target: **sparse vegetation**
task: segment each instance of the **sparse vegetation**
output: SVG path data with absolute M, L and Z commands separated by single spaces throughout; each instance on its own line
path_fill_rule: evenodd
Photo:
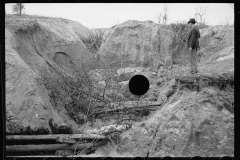
M 100 47 L 103 41 L 103 36 L 104 32 L 102 31 L 97 32 L 95 35 L 91 35 L 87 38 L 89 39 L 83 40 L 83 42 L 87 48 L 88 48 L 91 53 L 96 53 Z
M 44 85 L 48 89 L 49 93 L 50 100 L 52 104 L 56 109 L 60 110 L 64 108 L 67 112 L 69 117 L 71 117 L 76 123 L 81 124 L 85 123 L 87 121 L 92 121 L 94 118 L 99 117 L 104 119 L 107 115 L 111 116 L 117 114 L 119 115 L 119 111 L 111 111 L 113 102 L 116 108 L 121 106 L 124 108 L 122 104 L 129 99 L 123 95 L 126 91 L 126 88 L 123 89 L 118 83 L 118 79 L 115 75 L 117 70 L 111 69 L 104 69 L 102 75 L 103 75 L 102 80 L 103 84 L 99 85 L 99 80 L 92 78 L 89 71 L 86 66 L 77 66 L 75 62 L 71 69 L 67 70 L 65 67 L 51 66 L 48 68 L 44 68 L 40 69 L 40 76 L 36 79 L 38 83 Z M 128 113 L 128 109 L 126 109 L 121 111 L 120 115 L 125 115 L 134 113 L 132 111 Z M 140 114 L 134 116 L 142 116 Z M 139 107 L 137 110 L 139 113 Z M 145 112 L 144 110 L 141 111 Z
M 64 21 L 65 22 L 69 22 L 69 19 L 67 19 L 59 17 L 53 17 L 40 15 L 36 14 L 38 15 L 31 15 L 23 14 L 20 16 L 18 16 L 14 14 L 8 14 L 7 13 L 6 18 L 24 18 L 22 19 L 26 18 L 37 19 L 35 18 L 42 19 L 60 19 Z M 73 21 L 72 19 L 71 21 Z
M 187 41 L 189 34 L 191 30 L 191 27 L 190 29 L 185 21 L 181 22 L 175 23 L 170 24 L 170 27 L 173 32 L 177 34 L 174 34 L 174 38 L 177 43 L 181 46 L 184 46 Z
M 158 22 L 159 24 L 163 24 L 166 25 L 168 20 L 169 20 L 168 11 L 169 7 L 168 9 L 168 6 L 164 6 L 163 9 L 163 13 L 159 12 L 159 14 L 157 16 Z
M 196 10 L 195 14 L 195 18 L 198 23 L 197 24 L 199 29 L 202 29 L 208 27 L 206 20 L 206 19 L 205 15 L 207 11 L 207 7 L 201 7 L 199 6 L 195 8 L 195 12 Z
M 100 98 L 98 95 L 94 94 L 94 88 L 92 80 L 84 70 L 85 69 L 83 66 L 79 67 L 73 65 L 71 72 L 67 71 L 66 69 L 55 66 L 48 67 L 50 69 L 44 68 L 40 70 L 40 77 L 36 80 L 44 85 L 49 91 L 49 96 L 52 104 L 55 108 L 60 109 L 64 107 L 68 113 L 69 116 L 78 123 L 84 123 L 87 119 L 88 114 L 92 112 L 94 109 L 92 104 L 98 101 Z

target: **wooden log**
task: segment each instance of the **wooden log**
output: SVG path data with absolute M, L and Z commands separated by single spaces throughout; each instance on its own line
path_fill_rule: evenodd
M 62 158 L 63 156 L 61 155 L 29 155 L 31 156 L 26 155 L 24 156 L 6 156 L 6 158 L 13 159 L 18 158 L 22 158 L 26 159 L 27 158 L 31 159 L 36 158 L 36 159 L 43 158 L 50 158 L 48 157 L 55 158 Z M 63 157 L 75 158 L 90 157 L 87 155 L 71 155 L 67 156 L 65 156 Z M 104 157 L 104 155 L 101 156 Z
M 64 143 L 71 144 L 77 144 L 75 143 L 79 142 L 74 139 L 63 137 L 58 137 L 56 140 L 56 142 Z
M 33 145 L 16 145 L 6 146 L 6 152 L 18 152 L 35 151 L 49 151 L 66 150 L 71 150 L 75 151 L 82 150 L 88 148 L 96 149 L 98 147 L 104 145 L 108 142 L 107 139 L 105 139 L 98 142 L 92 143 L 72 144 L 74 145 L 68 144 L 51 144 Z
M 65 150 L 81 150 L 90 147 L 94 146 L 93 145 L 92 143 L 86 143 L 82 144 L 76 144 L 72 145 L 66 144 L 49 144 L 33 145 L 12 145 L 6 146 L 6 152 L 16 152 L 33 151 L 48 151 Z
M 105 139 L 106 137 L 101 135 L 93 134 L 58 134 L 52 135 L 54 134 L 50 134 L 48 135 L 7 135 L 6 138 L 7 141 L 24 140 L 55 140 L 59 137 L 67 139 Z

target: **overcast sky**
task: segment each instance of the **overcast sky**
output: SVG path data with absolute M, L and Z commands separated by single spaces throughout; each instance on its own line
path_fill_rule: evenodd
M 215 25 L 226 24 L 227 20 L 232 25 L 234 21 L 234 10 L 229 3 L 25 3 L 25 14 L 32 15 L 37 15 L 53 17 L 59 17 L 68 19 L 80 22 L 83 25 L 89 28 L 109 28 L 118 23 L 124 22 L 128 20 L 137 20 L 142 21 L 151 20 L 157 23 L 157 15 L 159 12 L 163 12 L 163 8 L 166 4 L 170 10 L 168 12 L 169 18 L 168 24 L 178 21 L 189 20 L 189 18 L 194 18 L 195 8 L 199 6 L 207 7 L 207 12 L 205 13 L 206 21 L 210 25 Z M 12 14 L 12 4 L 5 4 L 7 14 Z

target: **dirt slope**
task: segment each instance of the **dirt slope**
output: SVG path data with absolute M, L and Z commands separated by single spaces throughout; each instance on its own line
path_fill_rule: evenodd
M 80 64 L 84 61 L 88 63 L 90 59 L 90 55 L 82 42 L 82 40 L 86 39 L 92 32 L 78 22 L 62 19 L 41 17 L 19 16 L 13 16 L 7 15 L 5 21 L 5 43 L 6 49 L 5 53 L 6 57 L 6 110 L 12 112 L 17 120 L 28 123 L 32 127 L 39 127 L 41 126 L 48 127 L 47 123 L 49 118 L 53 118 L 56 123 L 58 124 L 69 120 L 64 113 L 64 111 L 58 111 L 53 108 L 49 100 L 48 91 L 42 86 L 38 86 L 34 78 L 38 76 L 37 69 L 42 66 L 55 65 L 61 65 L 68 66 L 72 59 L 78 60 Z
M 99 51 L 103 58 L 113 67 L 119 67 L 116 71 L 117 83 L 123 86 L 122 88 L 126 90 L 130 78 L 136 74 L 146 75 L 150 82 L 150 90 L 140 99 L 159 102 L 159 108 L 146 116 L 140 117 L 139 122 L 134 122 L 131 128 L 121 134 L 119 142 L 114 144 L 110 143 L 96 149 L 95 153 L 87 156 L 120 156 L 163 157 L 167 156 L 188 157 L 198 156 L 211 157 L 233 156 L 234 152 L 234 67 L 233 28 L 214 27 L 201 30 L 202 36 L 200 40 L 202 56 L 199 65 L 199 75 L 189 75 L 189 66 L 174 65 L 172 69 L 162 66 L 157 72 L 153 72 L 149 67 L 154 66 L 167 55 L 174 52 L 170 47 L 172 35 L 170 31 L 162 28 L 151 22 L 128 21 L 105 32 L 104 41 Z M 43 86 L 37 85 L 33 78 L 37 76 L 37 67 L 47 65 L 68 65 L 71 58 L 82 60 L 89 62 L 90 57 L 82 42 L 86 38 L 92 33 L 84 27 L 77 23 L 60 19 L 46 19 L 25 17 L 21 19 L 14 17 L 7 17 L 5 29 L 6 57 L 6 110 L 12 112 L 16 119 L 35 127 L 43 126 L 48 127 L 47 121 L 52 117 L 57 124 L 66 121 L 70 121 L 64 112 L 54 109 L 50 103 L 47 91 Z M 106 122 L 97 119 L 90 127 L 89 122 L 81 126 L 81 132 L 113 123 L 113 118 Z M 107 85 L 99 71 L 91 71 L 102 88 Z M 123 92 L 122 96 L 131 101 L 130 93 Z M 114 93 L 114 91 L 106 92 L 106 97 Z M 143 67 L 130 68 L 138 65 Z M 107 113 L 103 116 L 107 120 Z M 70 123 L 77 125 L 72 120 Z
M 188 67 L 179 68 L 175 65 L 172 72 L 166 68 L 162 68 L 157 75 L 150 73 L 150 89 L 146 95 L 141 98 L 147 100 L 162 102 L 163 104 L 157 111 L 153 112 L 148 116 L 143 118 L 138 122 L 134 123 L 131 129 L 122 133 L 120 137 L 119 143 L 113 144 L 109 143 L 108 145 L 98 148 L 95 153 L 87 156 L 99 155 L 104 156 L 151 157 L 164 157 L 168 156 L 177 157 L 192 157 L 196 156 L 207 157 L 211 157 L 234 156 L 234 66 L 233 59 L 214 62 L 201 66 L 201 74 L 195 75 L 190 75 Z M 134 74 L 136 70 L 141 70 L 139 66 L 138 68 L 125 68 L 128 72 Z M 120 74 L 124 74 L 124 72 L 119 71 Z

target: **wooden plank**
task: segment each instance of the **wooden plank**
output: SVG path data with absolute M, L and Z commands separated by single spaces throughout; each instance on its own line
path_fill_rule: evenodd
M 72 145 L 66 144 L 49 144 L 33 145 L 12 145 L 6 146 L 6 152 L 15 152 L 32 151 L 48 151 L 65 150 L 81 150 L 90 147 L 94 146 L 93 145 L 92 143 L 86 143 L 82 144 L 76 144 Z
M 62 139 L 66 138 L 64 139 L 104 139 L 107 137 L 95 134 L 50 134 L 48 135 L 7 135 L 6 138 L 7 141 L 24 140 L 55 140 L 59 137 L 63 138 Z
M 54 158 L 59 158 L 64 157 L 75 158 L 80 157 L 80 158 L 84 157 L 88 158 L 89 157 L 95 157 L 93 158 L 97 157 L 95 155 L 91 156 L 87 155 L 71 155 L 67 156 L 53 155 L 30 155 L 32 156 L 27 155 L 25 156 L 6 156 L 6 158 L 26 158 L 24 159 L 29 158 L 37 158 L 35 159 L 42 158 L 51 158 L 49 157 Z M 101 157 L 105 157 L 103 154 Z

